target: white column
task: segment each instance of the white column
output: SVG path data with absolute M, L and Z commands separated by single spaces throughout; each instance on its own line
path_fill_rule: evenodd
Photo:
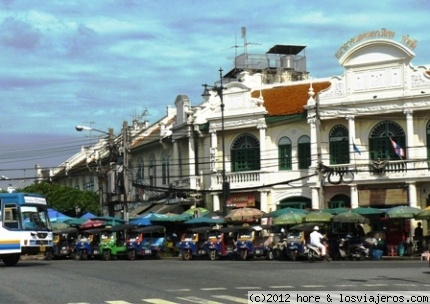
M 350 190 L 351 204 L 351 209 L 359 207 L 359 199 L 357 187 L 354 183 L 354 185 L 350 185 Z
M 353 116 L 347 116 L 346 118 L 348 121 L 349 139 L 349 144 L 350 162 L 355 159 L 355 152 L 353 148 L 353 144 L 355 143 L 356 139 L 355 121 L 355 117 Z
M 260 210 L 262 210 L 264 212 L 269 212 L 268 208 L 267 207 L 267 197 L 268 191 L 261 191 L 260 194 Z
M 311 187 L 312 199 L 312 208 L 313 210 L 317 210 L 322 209 L 320 205 L 319 188 L 320 187 Z
M 188 149 L 189 153 L 188 164 L 189 175 L 195 176 L 196 175 L 195 168 L 195 153 L 194 149 L 195 149 L 194 143 L 194 139 L 193 137 L 189 137 L 188 144 Z
M 267 126 L 265 122 L 264 118 L 258 121 L 257 125 L 257 129 L 259 129 L 260 152 L 260 168 L 264 168 L 262 169 L 269 167 L 265 164 L 268 162 L 268 157 L 266 154 L 266 139 L 265 141 L 266 135 L 266 130 Z
M 217 211 L 221 210 L 221 208 L 220 199 L 218 194 L 212 194 L 213 206 L 213 211 Z
M 403 111 L 406 116 L 406 127 L 407 131 L 406 138 L 406 153 L 407 159 L 414 159 L 415 157 L 414 144 L 414 137 L 413 116 L 413 111 L 408 109 Z
M 320 154 L 320 149 L 318 143 L 318 139 L 316 123 L 316 118 L 311 118 L 307 120 L 310 125 L 310 137 L 311 151 L 311 155 L 312 159 L 311 164 L 312 167 L 317 167 L 318 163 L 320 160 L 321 155 Z
M 417 207 L 417 194 L 416 183 L 414 182 L 407 182 L 408 184 L 408 194 L 409 206 L 412 207 Z

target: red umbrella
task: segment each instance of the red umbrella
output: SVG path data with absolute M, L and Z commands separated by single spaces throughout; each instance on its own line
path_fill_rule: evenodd
M 78 227 L 81 229 L 89 229 L 94 228 L 101 227 L 105 226 L 105 221 L 101 220 L 97 220 L 89 219 L 83 223 Z

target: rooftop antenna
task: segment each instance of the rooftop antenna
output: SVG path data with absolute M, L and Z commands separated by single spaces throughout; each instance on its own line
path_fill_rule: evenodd
M 247 42 L 246 31 L 246 27 L 242 27 L 241 29 L 242 39 L 244 40 L 243 49 L 244 47 L 245 63 L 245 67 L 248 68 L 248 45 L 261 45 L 261 43 L 249 42 Z

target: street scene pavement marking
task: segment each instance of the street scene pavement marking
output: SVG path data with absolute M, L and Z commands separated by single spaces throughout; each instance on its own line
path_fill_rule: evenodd
M 195 297 L 178 297 L 179 300 L 182 300 L 187 301 L 192 303 L 207 304 L 225 304 L 221 302 L 211 301 L 206 299 Z
M 295 288 L 295 287 L 290 285 L 287 285 L 283 286 L 268 286 L 268 288 L 275 289 L 285 289 L 289 288 L 287 289 Z
M 161 299 L 153 298 L 155 299 L 142 299 L 143 302 L 155 304 L 178 304 L 178 303 L 165 300 Z

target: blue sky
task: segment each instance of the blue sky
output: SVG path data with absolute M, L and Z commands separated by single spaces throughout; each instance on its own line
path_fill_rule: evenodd
M 384 28 L 396 32 L 396 40 L 407 34 L 418 41 L 413 65 L 430 64 L 430 47 L 427 22 L 430 6 L 426 0 L 334 1 L 272 0 L 268 1 L 208 0 L 163 0 L 157 1 L 135 0 L 49 0 L 45 1 L 23 0 L 0 0 L 0 98 L 2 103 L 0 130 L 0 174 L 17 179 L 6 182 L 19 186 L 24 182 L 19 179 L 30 176 L 36 162 L 43 167 L 55 167 L 79 150 L 80 146 L 89 143 L 89 136 L 75 131 L 74 125 L 87 125 L 102 130 L 112 128 L 119 134 L 123 120 L 131 121 L 146 109 L 148 121 L 154 122 L 164 115 L 168 105 L 173 106 L 177 94 L 189 95 L 192 105 L 201 103 L 202 83 L 212 83 L 217 80 L 219 67 L 228 72 L 233 67 L 234 55 L 243 53 L 242 26 L 247 28 L 248 53 L 263 54 L 276 44 L 304 45 L 308 70 L 313 78 L 341 75 L 342 71 L 335 56 L 336 51 L 351 38 L 359 34 Z

